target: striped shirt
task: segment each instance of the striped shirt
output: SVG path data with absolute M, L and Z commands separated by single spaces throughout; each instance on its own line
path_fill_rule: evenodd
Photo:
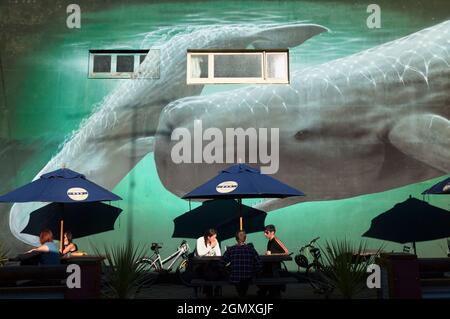
M 281 254 L 285 255 L 289 254 L 288 250 L 284 245 L 278 238 L 274 236 L 271 240 L 268 241 L 267 247 L 267 251 L 270 251 L 272 255 L 273 254 Z

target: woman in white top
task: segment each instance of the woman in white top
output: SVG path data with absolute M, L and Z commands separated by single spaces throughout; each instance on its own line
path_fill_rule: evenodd
M 221 256 L 221 252 L 219 244 L 217 238 L 217 234 L 216 230 L 212 229 L 210 229 L 206 231 L 205 235 L 197 239 L 196 248 L 196 255 L 199 256 Z

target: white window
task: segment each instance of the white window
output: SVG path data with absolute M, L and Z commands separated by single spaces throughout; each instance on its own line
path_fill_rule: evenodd
M 223 84 L 246 83 L 289 83 L 289 75 L 288 50 L 242 50 L 238 51 L 224 50 L 188 50 L 187 57 L 187 84 Z
M 149 50 L 89 50 L 89 78 L 143 78 L 158 79 L 160 76 L 160 71 L 159 67 L 160 63 L 160 51 L 156 49 Z M 140 66 L 145 60 L 149 60 L 144 69 L 141 69 Z

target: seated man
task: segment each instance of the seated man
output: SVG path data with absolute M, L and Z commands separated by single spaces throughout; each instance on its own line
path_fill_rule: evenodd
M 289 253 L 287 249 L 284 245 L 275 235 L 276 229 L 274 225 L 266 225 L 265 228 L 264 234 L 268 241 L 266 255 L 272 255 L 276 254 L 280 255 L 288 255 Z
M 288 250 L 282 242 L 275 236 L 276 230 L 274 225 L 270 224 L 270 225 L 265 226 L 264 235 L 268 240 L 267 246 L 266 255 L 287 255 L 289 254 Z M 271 287 L 263 286 L 258 286 L 258 294 L 260 297 L 265 296 L 268 292 L 271 297 L 279 297 L 282 290 L 286 290 L 284 286 L 274 286 L 269 286 Z M 266 263 L 262 272 L 264 277 L 273 277 L 275 273 L 281 271 L 281 265 L 278 261 L 273 263 Z
M 236 238 L 237 244 L 227 249 L 222 258 L 221 262 L 222 266 L 230 264 L 231 271 L 229 279 L 236 287 L 239 297 L 244 297 L 248 290 L 249 285 L 252 279 L 262 267 L 261 261 L 255 249 L 250 245 L 246 244 L 246 232 L 242 230 L 236 233 Z

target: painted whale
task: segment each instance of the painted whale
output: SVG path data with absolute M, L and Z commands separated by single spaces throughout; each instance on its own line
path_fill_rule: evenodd
M 172 192 L 181 196 L 217 174 L 219 170 L 231 164 L 174 163 L 171 158 L 171 149 L 178 141 L 171 140 L 171 133 L 175 128 L 184 127 L 192 133 L 195 120 L 201 120 L 203 128 L 218 127 L 223 133 L 226 128 L 279 128 L 279 170 L 274 176 L 284 182 L 305 191 L 307 197 L 265 201 L 257 207 L 268 211 L 306 200 L 310 201 L 339 199 L 384 191 L 450 173 L 450 20 L 408 36 L 347 57 L 292 72 L 290 85 L 257 85 L 206 96 L 191 97 L 178 100 L 165 107 L 161 116 L 155 144 L 155 159 L 159 176 L 165 187 Z M 223 143 L 222 153 L 228 151 Z M 250 139 L 249 144 L 258 142 Z
M 36 176 L 35 179 L 45 173 L 59 168 L 63 165 L 86 175 L 86 177 L 110 190 L 121 181 L 145 155 L 153 150 L 154 135 L 156 131 L 161 110 L 170 102 L 183 97 L 201 94 L 203 85 L 186 85 L 186 53 L 189 48 L 231 48 L 262 47 L 266 48 L 277 47 L 295 47 L 311 37 L 328 30 L 320 25 L 300 24 L 242 25 L 221 25 L 192 27 L 182 32 L 168 28 L 167 34 L 177 33 L 168 40 L 163 39 L 157 48 L 161 51 L 159 59 L 148 55 L 141 65 L 136 79 L 123 81 L 113 92 L 106 96 L 90 117 L 84 120 L 77 131 L 62 145 L 61 149 Z M 43 205 L 38 203 L 14 204 L 10 212 L 9 227 L 14 236 L 23 241 L 32 244 L 36 244 L 36 237 L 19 233 L 27 224 L 31 212 Z M 153 81 L 147 78 L 159 64 L 160 78 Z

